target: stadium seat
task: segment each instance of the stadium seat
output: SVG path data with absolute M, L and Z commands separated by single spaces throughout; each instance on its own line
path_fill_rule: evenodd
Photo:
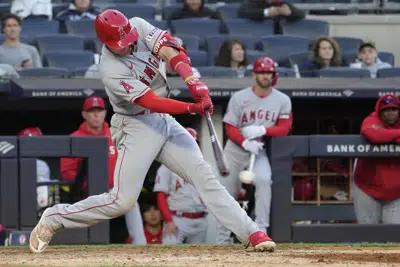
M 292 53 L 308 52 L 309 41 L 308 39 L 300 36 L 288 35 L 272 35 L 270 36 L 262 36 L 261 39 L 262 49 L 265 54 L 276 62 L 277 62 L 279 66 L 290 67 L 290 64 L 288 56 L 291 52 Z
M 226 39 L 233 38 L 241 40 L 245 45 L 246 49 L 253 50 L 254 50 L 258 41 L 259 41 L 257 37 L 254 37 L 250 35 L 235 35 L 220 34 L 216 35 L 211 35 L 207 37 L 206 37 L 205 41 L 208 53 L 209 53 L 209 64 L 213 66 L 215 62 L 215 58 L 218 54 L 221 46 Z
M 6 14 L 10 13 L 11 8 L 11 4 L 9 3 L 1 3 L 0 6 L 0 14 Z M 8 2 L 10 2 L 9 0 Z
M 154 26 L 160 29 L 164 30 L 168 30 L 168 26 L 167 21 L 160 21 L 153 19 L 147 19 L 148 22 Z
M 85 75 L 87 71 L 90 66 L 86 66 L 88 67 L 83 67 L 75 68 L 69 71 L 69 76 L 72 77 L 85 77 Z
M 162 19 L 164 20 L 168 20 L 168 19 L 174 10 L 175 11 L 176 9 L 180 9 L 184 6 L 181 4 L 172 4 L 174 5 L 170 5 L 163 7 L 162 12 Z
M 196 67 L 207 66 L 208 66 L 208 59 L 207 52 L 203 51 L 198 51 L 188 50 L 188 54 L 190 58 L 192 66 Z
M 344 66 L 348 66 L 352 63 L 356 63 L 355 62 L 358 56 L 358 53 L 356 52 L 346 52 L 342 54 L 342 65 Z
M 280 78 L 281 77 L 296 77 L 296 73 L 295 72 L 292 68 L 278 67 L 277 66 L 276 70 Z M 245 76 L 252 76 L 253 69 L 249 69 L 245 71 Z
M 337 36 L 332 38 L 339 44 L 342 54 L 343 53 L 349 52 L 358 53 L 359 46 L 361 45 L 362 41 L 362 39 L 353 37 L 340 37 Z
M 282 24 L 283 34 L 296 35 L 305 37 L 310 40 L 314 40 L 322 36 L 329 36 L 329 23 L 326 21 L 320 20 L 305 19 L 292 22 L 282 21 L 281 26 Z
M 94 64 L 94 53 L 90 51 L 60 51 L 56 52 L 49 52 L 44 54 L 44 65 L 51 67 L 61 67 L 69 69 L 67 70 L 72 70 L 78 68 L 88 67 Z
M 400 67 L 395 67 L 391 68 L 379 69 L 377 72 L 377 78 L 381 78 L 396 77 L 400 77 Z
M 288 56 L 290 64 L 290 66 L 293 68 L 296 64 L 298 68 L 301 76 L 304 77 L 308 77 L 312 76 L 312 74 L 308 69 L 306 66 L 306 65 L 309 60 L 310 56 L 310 52 L 302 52 L 298 53 L 290 53 Z
M 258 22 L 247 19 L 227 19 L 226 22 L 227 26 L 229 30 L 229 34 L 240 35 L 246 35 L 251 34 L 254 36 L 258 36 L 273 35 L 274 33 L 274 25 L 273 21 L 269 20 Z
M 217 7 L 216 10 L 220 12 L 222 15 L 224 19 L 231 19 L 238 18 L 238 17 L 237 13 L 240 6 L 240 4 L 238 3 L 232 3 L 230 4 L 226 4 L 222 6 Z
M 23 77 L 54 77 L 61 78 L 68 77 L 68 70 L 64 68 L 48 67 L 44 67 L 42 68 L 25 68 L 17 71 L 20 76 Z
M 72 50 L 83 51 L 84 49 L 85 38 L 81 36 L 77 36 L 62 34 L 55 35 L 40 36 L 36 38 L 36 41 L 39 52 L 42 55 L 47 52 L 56 51 L 68 50 Z
M 188 34 L 192 34 L 198 36 L 200 39 L 200 47 L 204 47 L 204 38 L 212 34 L 220 34 L 220 21 L 211 19 L 200 19 L 194 18 L 196 19 L 183 19 L 175 20 L 171 21 L 171 30 L 173 35 Z
M 332 68 L 327 68 L 319 70 L 318 73 L 319 77 L 344 78 L 371 78 L 371 73 L 370 71 L 366 69 L 362 69 L 346 67 L 334 67 Z
M 68 8 L 69 7 L 69 3 L 52 3 L 52 7 L 53 17 L 56 17 L 57 14 L 63 10 Z
M 120 10 L 123 14 L 129 18 L 136 17 L 140 17 L 144 19 L 155 19 L 156 11 L 155 7 L 151 5 L 132 3 L 109 3 L 106 8 L 110 8 Z
M 59 33 L 60 25 L 58 21 L 54 20 L 31 19 L 29 20 L 23 20 L 21 27 L 21 36 L 27 36 L 29 37 L 34 36 L 38 36 L 46 34 L 57 34 Z
M 184 46 L 186 50 L 199 50 L 200 40 L 201 39 L 197 36 L 189 34 L 182 34 L 176 36 L 182 39 L 183 45 Z
M 378 52 L 378 56 L 381 61 L 386 62 L 392 65 L 393 67 L 395 63 L 395 58 L 393 53 L 389 52 Z
M 257 50 L 248 50 L 246 51 L 250 61 L 250 64 L 253 64 L 256 59 L 263 56 L 266 56 L 264 52 L 261 52 Z
M 94 28 L 94 20 L 80 20 L 76 21 L 66 21 L 65 24 L 67 31 L 68 34 L 77 35 L 82 35 L 88 38 L 97 38 L 96 35 Z
M 202 67 L 197 67 L 197 69 L 203 78 L 204 77 L 237 77 L 237 73 L 236 71 L 232 69 L 227 67 L 207 66 L 204 66 Z

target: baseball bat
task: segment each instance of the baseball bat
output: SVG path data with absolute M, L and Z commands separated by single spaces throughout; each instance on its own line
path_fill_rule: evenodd
M 219 172 L 223 176 L 228 176 L 229 174 L 228 166 L 226 158 L 223 152 L 222 146 L 221 145 L 218 139 L 211 117 L 210 113 L 207 111 L 205 112 L 210 135 L 210 136 L 214 154 Z
M 253 153 L 251 153 L 250 161 L 248 169 L 248 171 L 253 172 L 253 170 L 255 159 L 255 154 Z

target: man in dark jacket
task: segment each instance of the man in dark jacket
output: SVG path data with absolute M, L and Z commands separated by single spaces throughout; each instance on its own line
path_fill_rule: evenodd
M 171 28 L 171 21 L 174 20 L 192 18 L 198 18 L 211 19 L 220 20 L 221 24 L 221 31 L 227 33 L 227 27 L 220 12 L 211 9 L 204 6 L 204 0 L 185 0 L 182 8 L 179 8 L 172 12 L 168 19 L 169 28 Z
M 305 17 L 305 12 L 297 8 L 292 4 L 284 1 L 276 0 L 247 0 L 243 3 L 242 3 L 238 11 L 238 17 L 243 18 L 259 21 L 269 19 L 273 19 L 275 23 L 275 34 L 283 33 L 280 25 L 280 19 L 285 19 L 288 21 L 292 22 L 306 18 Z
M 99 9 L 93 6 L 91 0 L 73 0 L 71 4 L 70 4 L 68 8 L 61 11 L 56 15 L 56 19 L 61 21 L 65 21 L 87 19 L 94 20 L 99 13 L 101 13 Z

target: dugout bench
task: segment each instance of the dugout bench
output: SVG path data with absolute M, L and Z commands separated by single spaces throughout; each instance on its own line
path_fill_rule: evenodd
M 8 230 L 31 231 L 37 223 L 37 180 L 36 159 L 43 157 L 47 158 L 76 157 L 84 158 L 86 160 L 87 172 L 88 195 L 97 195 L 108 191 L 108 141 L 106 137 L 84 137 L 62 136 L 45 136 L 35 137 L 23 136 L 19 137 L 9 136 L 0 136 L 0 220 Z M 52 244 L 109 244 L 109 221 L 105 221 L 89 228 L 65 229 L 52 238 Z M 57 185 L 58 183 L 54 181 L 48 184 Z
M 269 142 L 268 152 L 272 170 L 272 186 L 271 227 L 271 238 L 277 242 L 303 242 L 307 243 L 334 242 L 400 242 L 400 235 L 396 234 L 400 232 L 400 225 L 369 225 L 347 224 L 293 224 L 293 221 L 304 220 L 314 220 L 318 221 L 333 220 L 356 220 L 353 205 L 349 204 L 294 204 L 292 200 L 292 158 L 306 158 L 365 157 L 400 157 L 400 145 L 392 144 L 375 145 L 368 142 L 362 137 L 357 135 L 311 135 L 309 136 L 294 136 L 274 138 Z M 351 174 L 349 179 L 353 179 Z

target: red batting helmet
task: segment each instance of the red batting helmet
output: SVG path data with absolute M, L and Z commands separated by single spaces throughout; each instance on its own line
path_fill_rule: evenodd
M 19 136 L 41 136 L 43 135 L 41 129 L 37 127 L 29 127 L 31 128 L 26 128 L 19 132 L 18 135 Z
M 275 66 L 275 62 L 271 59 L 268 57 L 261 57 L 256 60 L 253 65 L 253 72 L 256 73 L 272 72 L 273 73 L 273 77 L 271 83 L 272 86 L 276 85 L 278 78 L 278 74 L 276 71 Z
M 190 134 L 191 135 L 192 135 L 195 140 L 198 141 L 199 137 L 197 131 L 195 129 L 188 127 L 186 129 Z
M 128 46 L 137 41 L 138 37 L 138 33 L 135 27 L 132 27 L 129 21 L 125 16 L 125 15 L 118 11 L 113 9 L 107 9 L 98 15 L 95 20 L 94 25 L 96 33 L 101 42 L 113 49 L 122 49 Z

